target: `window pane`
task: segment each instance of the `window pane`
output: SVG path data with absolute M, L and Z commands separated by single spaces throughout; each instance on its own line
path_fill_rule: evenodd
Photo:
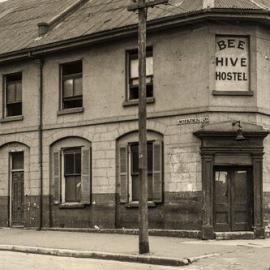
M 151 56 L 152 57 L 147 57 L 146 60 L 146 76 L 153 75 L 153 57 Z
M 16 102 L 16 84 L 14 82 L 10 82 L 8 83 L 7 84 L 7 104 L 14 103 Z
M 72 97 L 73 95 L 73 79 L 66 79 L 68 80 L 64 80 L 63 87 L 63 96 L 66 97 Z
M 24 153 L 22 152 L 18 152 L 10 154 L 12 155 L 12 169 L 23 169 L 24 167 Z
M 139 64 L 138 59 L 133 59 L 131 60 L 130 61 L 130 78 L 138 78 L 139 76 L 138 70 L 138 66 Z M 153 75 L 153 57 L 151 56 L 146 58 L 146 75 L 149 76 Z
M 70 75 L 75 74 L 82 73 L 82 62 L 81 60 L 79 61 L 63 64 L 62 67 L 62 75 Z
M 16 84 L 16 100 L 17 102 L 21 102 L 22 100 L 22 85 L 21 81 L 18 81 Z
M 7 110 L 6 115 L 9 116 L 15 116 L 22 115 L 22 104 L 21 102 L 19 103 L 15 103 L 7 104 L 7 108 L 6 108 Z
M 81 174 L 81 153 L 76 153 L 75 156 L 75 173 L 77 174 Z
M 147 85 L 146 88 L 146 96 L 149 97 L 153 97 L 153 85 Z
M 228 201 L 229 196 L 228 187 L 229 176 L 227 171 L 216 171 L 215 174 L 215 197 L 216 203 L 227 203 Z
M 138 70 L 138 59 L 133 59 L 131 60 L 130 61 L 130 78 L 137 78 L 139 77 Z
M 64 174 L 66 175 L 70 175 L 74 174 L 74 162 L 75 162 L 74 158 L 74 154 L 72 153 L 65 153 L 64 156 Z
M 130 94 L 129 99 L 131 100 L 140 98 L 139 97 L 139 92 L 138 87 L 133 87 L 131 88 L 130 89 Z
M 80 97 L 76 97 L 78 98 L 65 98 L 63 102 L 63 108 L 65 109 L 69 108 L 73 108 L 82 107 L 82 98 Z
M 74 79 L 74 96 L 81 96 L 82 94 L 82 78 L 78 78 Z
M 132 167 L 131 170 L 132 173 L 138 173 L 139 171 L 139 145 L 137 144 L 135 145 L 131 145 L 130 150 L 131 148 L 131 158 L 132 162 L 131 167 Z
M 131 86 L 134 87 L 134 86 L 137 87 L 139 86 L 139 79 L 132 79 L 131 82 Z
M 81 177 L 79 176 L 66 176 L 65 179 L 65 201 L 68 202 L 80 202 L 81 196 Z

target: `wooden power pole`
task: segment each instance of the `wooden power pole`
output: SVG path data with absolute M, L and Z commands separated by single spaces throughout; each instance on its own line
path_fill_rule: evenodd
M 138 0 L 131 4 L 128 8 L 129 11 L 138 11 L 138 18 L 139 22 L 138 27 L 138 49 L 139 71 L 139 114 L 138 112 L 139 120 L 139 177 L 140 185 L 139 208 L 139 253 L 142 254 L 149 253 L 150 249 L 149 247 L 148 226 L 148 183 L 147 140 L 147 131 L 146 124 L 147 120 L 146 99 L 146 36 L 147 8 L 156 6 L 156 5 L 168 3 L 168 0 L 151 0 L 147 2 L 144 0 Z

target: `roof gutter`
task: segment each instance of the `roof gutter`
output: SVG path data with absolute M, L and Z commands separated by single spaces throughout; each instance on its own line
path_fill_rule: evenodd
M 100 43 L 107 41 L 115 40 L 123 38 L 137 35 L 137 24 L 100 32 L 89 35 L 83 36 L 39 46 L 25 49 L 5 54 L 0 55 L 0 63 L 5 63 L 29 59 L 29 55 L 33 57 L 38 57 L 59 52 Z M 251 21 L 257 23 L 262 23 L 270 25 L 270 11 L 262 10 L 217 9 L 206 9 L 208 10 L 198 11 L 182 14 L 160 18 L 148 22 L 148 32 L 153 32 L 165 29 L 187 25 L 209 20 L 224 20 Z

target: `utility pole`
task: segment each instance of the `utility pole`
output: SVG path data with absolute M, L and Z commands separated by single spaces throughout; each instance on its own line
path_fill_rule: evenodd
M 146 34 L 147 10 L 149 7 L 153 7 L 160 4 L 164 4 L 168 3 L 168 0 L 151 0 L 147 2 L 144 0 L 133 1 L 134 3 L 129 6 L 127 11 L 138 11 L 138 44 L 139 76 L 139 110 L 138 114 L 139 118 L 139 178 L 140 184 L 139 207 L 139 253 L 142 254 L 149 253 L 150 249 L 149 248 L 148 223 L 148 183 L 147 140 L 147 131 L 146 124 L 147 120 L 146 99 Z

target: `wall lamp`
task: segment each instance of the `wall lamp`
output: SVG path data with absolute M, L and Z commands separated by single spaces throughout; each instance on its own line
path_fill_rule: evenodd
M 238 128 L 236 132 L 237 132 L 237 134 L 235 140 L 237 141 L 241 141 L 246 140 L 246 139 L 243 134 L 242 129 L 241 122 L 239 121 L 234 121 L 232 124 L 232 126 L 236 126 L 237 124 Z

